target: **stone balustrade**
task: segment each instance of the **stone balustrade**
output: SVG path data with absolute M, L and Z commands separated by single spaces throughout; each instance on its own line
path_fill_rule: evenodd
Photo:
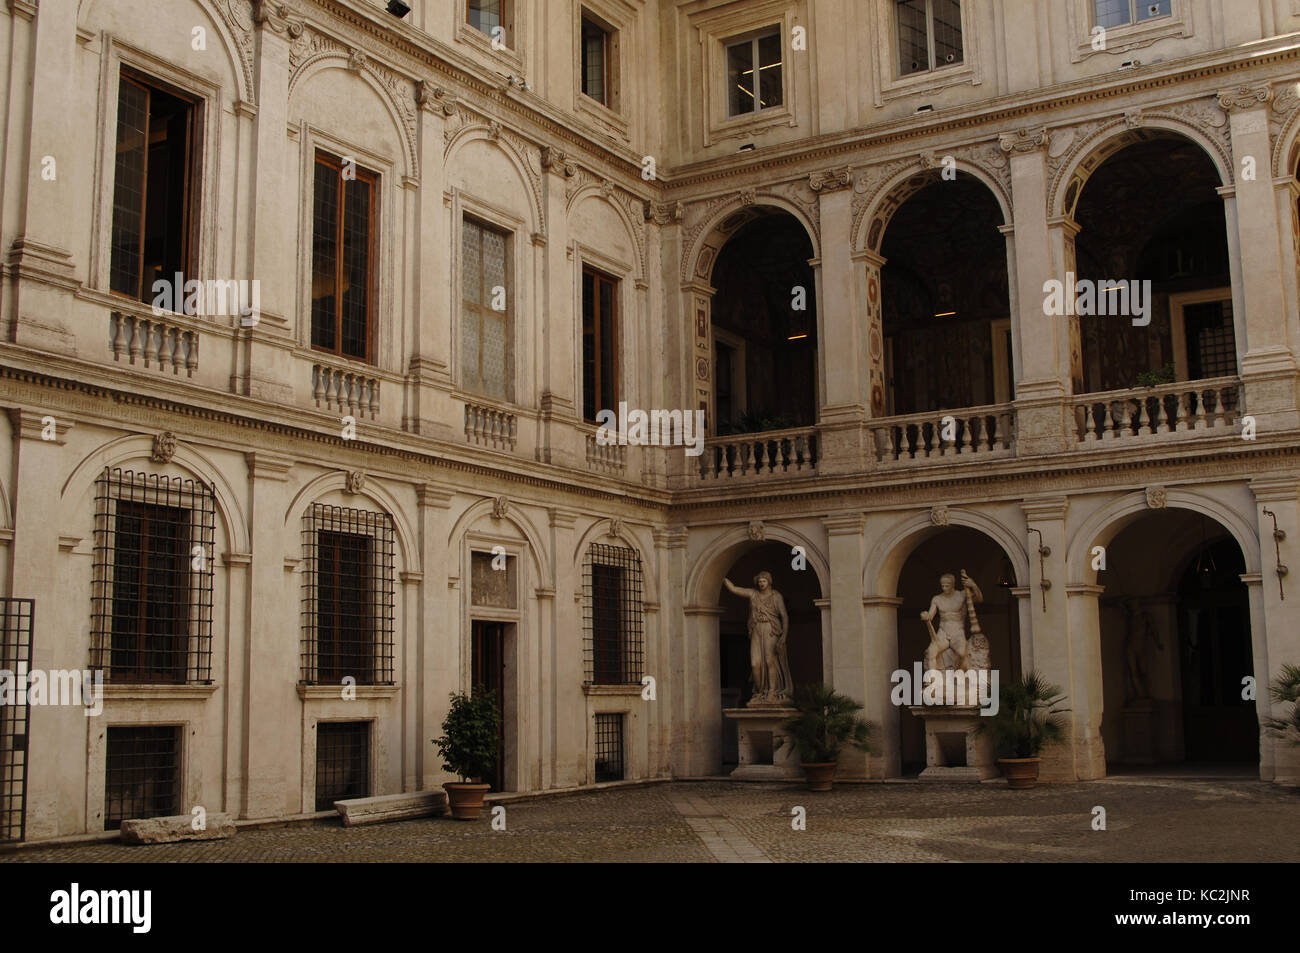
M 139 363 L 145 368 L 155 367 L 162 372 L 170 371 L 177 375 L 184 368 L 188 377 L 192 377 L 198 366 L 199 332 L 164 316 L 146 317 L 125 312 L 114 311 L 109 313 L 109 345 L 116 362 L 126 357 L 131 365 Z
M 701 480 L 757 478 L 778 476 L 815 475 L 819 455 L 818 436 L 814 427 L 710 438 L 706 441 L 703 454 L 698 458 L 698 467 Z
M 882 467 L 909 466 L 950 462 L 976 458 L 988 459 L 1015 456 L 1015 412 L 1011 404 L 1000 404 L 952 411 L 905 415 L 868 421 L 877 464 Z
M 1235 429 L 1242 415 L 1243 388 L 1239 379 L 1228 377 L 1082 395 L 1071 399 L 1077 447 L 1093 446 L 1099 442 L 1128 441 L 1170 434 L 1229 433 Z
M 517 419 L 515 414 L 498 408 L 466 402 L 465 408 L 465 437 L 470 443 L 502 450 L 512 450 L 516 447 L 517 429 Z
M 328 364 L 318 361 L 312 365 L 312 395 L 317 407 L 323 406 L 347 415 L 376 417 L 379 411 L 380 381 L 375 377 L 368 376 L 353 368 Z
M 627 447 L 616 444 L 603 444 L 599 443 L 594 433 L 587 433 L 586 438 L 586 458 L 589 469 L 600 472 L 613 473 L 621 473 L 627 470 Z

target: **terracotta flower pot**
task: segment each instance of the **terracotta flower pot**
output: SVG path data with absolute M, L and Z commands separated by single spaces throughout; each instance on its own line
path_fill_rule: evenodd
M 827 763 L 803 763 L 803 767 L 809 790 L 816 792 L 828 792 L 832 790 L 834 777 L 837 766 L 837 761 Z
M 485 796 L 491 788 L 490 784 L 459 782 L 446 782 L 442 785 L 447 793 L 449 808 L 454 819 L 471 821 L 479 818 L 484 802 Z
M 1008 787 L 1015 789 L 1028 789 L 1036 786 L 1041 758 L 1025 758 L 997 759 L 1004 777 L 1008 780 Z

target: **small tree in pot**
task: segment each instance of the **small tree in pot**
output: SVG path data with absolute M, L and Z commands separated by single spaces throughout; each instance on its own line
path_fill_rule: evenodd
M 778 747 L 791 742 L 798 752 L 811 791 L 831 791 L 840 751 L 847 744 L 869 753 L 873 752 L 872 735 L 876 726 L 857 714 L 864 707 L 826 685 L 802 685 L 796 693 L 795 704 L 798 714 L 781 724 L 787 735 L 780 740 Z
M 1061 715 L 1069 710 L 1058 706 L 1065 700 L 1060 689 L 1035 672 L 1029 672 L 1014 682 L 1001 686 L 1000 706 L 996 715 L 980 719 L 980 730 L 990 730 L 1000 751 L 1010 752 L 1011 757 L 997 759 L 1010 788 L 1020 789 L 1031 788 L 1036 785 L 1043 746 L 1064 738 L 1067 722 Z
M 442 724 L 443 736 L 432 742 L 438 749 L 446 770 L 460 777 L 461 781 L 444 783 L 452 816 L 459 820 L 474 820 L 479 817 L 486 793 L 490 790 L 491 784 L 480 783 L 482 778 L 492 773 L 497 760 L 500 719 L 495 694 L 479 685 L 470 697 L 463 693 L 452 693 L 450 709 Z

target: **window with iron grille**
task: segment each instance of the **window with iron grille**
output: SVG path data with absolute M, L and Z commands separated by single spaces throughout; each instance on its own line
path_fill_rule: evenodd
M 199 102 L 145 76 L 123 69 L 119 77 L 111 234 L 110 291 L 148 302 L 155 298 L 153 286 L 156 280 L 175 281 L 178 272 L 182 282 L 193 276 L 192 250 L 197 209 Z M 172 300 L 182 301 L 181 289 L 176 287 Z
M 90 669 L 103 671 L 106 682 L 210 683 L 215 506 L 213 488 L 199 481 L 107 468 L 97 481 Z
M 963 45 L 960 0 L 896 0 L 896 29 L 898 41 L 899 73 L 905 76 L 963 63 Z
M 181 726 L 141 726 L 137 727 L 109 727 L 107 733 L 107 749 L 105 803 L 105 830 L 119 830 L 122 820 L 172 816 L 181 814 L 180 794 Z
M 302 600 L 304 625 L 302 681 L 309 684 L 338 684 L 351 675 L 358 685 L 393 685 L 394 569 L 394 528 L 388 514 L 316 504 L 305 514 L 303 534 L 305 565 Z
M 370 722 L 321 722 L 317 726 L 316 771 L 316 811 L 331 810 L 336 801 L 370 796 L 369 770 L 370 764 Z
M 595 782 L 619 781 L 624 780 L 624 715 L 620 713 L 602 713 L 595 716 L 596 751 L 595 756 Z
M 588 685 L 640 685 L 642 676 L 643 640 L 642 569 L 640 556 L 634 549 L 593 543 L 588 550 L 584 564 L 585 679 Z
M 28 767 L 28 745 L 30 714 L 30 698 L 24 704 L 8 703 L 0 705 L 0 842 L 22 841 L 25 837 L 26 799 Z M 12 673 L 32 668 L 34 599 L 0 598 L 0 671 Z

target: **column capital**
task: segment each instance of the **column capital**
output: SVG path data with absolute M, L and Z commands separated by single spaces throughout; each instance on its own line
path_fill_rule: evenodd
M 1068 595 L 1072 596 L 1079 595 L 1097 598 L 1101 596 L 1105 591 L 1105 587 L 1101 585 L 1084 583 L 1078 583 L 1074 584 L 1069 584 L 1065 587 Z
M 1067 497 L 1058 497 L 1038 499 L 1027 499 L 1022 501 L 1021 506 L 1028 522 L 1035 522 L 1064 519 L 1068 510 L 1069 502 Z
M 263 451 L 251 451 L 245 453 L 245 457 L 250 476 L 256 479 L 267 479 L 282 482 L 287 482 L 288 474 L 294 465 L 293 458 Z
M 556 529 L 572 529 L 576 523 L 577 516 L 577 512 L 555 507 L 547 509 L 549 526 Z
M 416 487 L 417 506 L 422 507 L 448 509 L 454 496 L 454 491 L 428 484 L 421 484 Z
M 901 597 L 893 596 L 873 595 L 863 596 L 862 602 L 865 607 L 874 608 L 897 608 L 903 605 L 904 601 Z
M 999 147 L 1003 152 L 1013 155 L 1030 155 L 1036 153 L 1045 153 L 1050 145 L 1050 135 L 1045 127 L 1041 127 L 1036 130 L 1020 129 L 1012 133 L 1003 134 L 999 136 Z
M 815 171 L 809 175 L 808 186 L 815 194 L 824 195 L 843 190 L 852 188 L 854 184 L 854 177 L 851 169 L 847 166 L 835 169 Z
M 67 419 L 61 419 L 56 415 L 25 408 L 12 408 L 7 411 L 12 424 L 21 439 L 52 443 L 59 447 L 66 444 L 67 433 L 75 426 L 75 422 Z
M 1249 486 L 1258 502 L 1296 502 L 1298 493 L 1300 489 L 1300 479 L 1295 476 L 1255 478 L 1249 481 Z
M 685 526 L 676 525 L 667 527 L 652 529 L 652 535 L 656 548 L 669 549 L 682 549 L 686 547 L 689 534 Z
M 1270 86 L 1266 84 L 1240 85 L 1217 93 L 1217 97 L 1220 108 L 1226 113 L 1231 114 L 1264 107 L 1273 101 L 1274 94 Z
M 848 514 L 839 514 L 823 517 L 821 521 L 829 536 L 837 536 L 860 535 L 865 527 L 865 516 L 861 513 L 852 513 Z

